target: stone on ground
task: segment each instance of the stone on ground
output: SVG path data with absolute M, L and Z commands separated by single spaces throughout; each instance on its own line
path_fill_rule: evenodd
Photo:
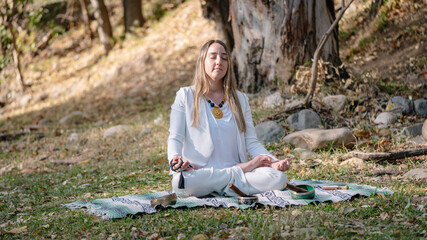
M 142 130 L 141 130 L 139 134 L 138 133 L 138 137 L 141 137 L 146 135 L 152 132 L 152 128 L 146 128 Z
M 312 110 L 308 109 L 305 109 L 297 113 L 293 114 L 287 118 L 287 122 L 290 126 L 291 127 L 297 131 L 298 131 L 311 128 L 319 128 L 321 125 L 321 120 L 318 114 Z
M 355 109 L 354 111 L 357 113 L 363 113 L 367 111 L 365 110 L 367 110 L 365 106 L 361 105 L 358 105 Z
M 356 168 L 362 168 L 366 165 L 365 164 L 364 160 L 359 158 L 354 157 L 352 158 L 351 158 L 342 162 L 340 165 L 343 166 L 350 166 Z
M 103 136 L 104 138 L 108 137 L 112 137 L 117 135 L 123 132 L 129 128 L 128 126 L 124 125 L 118 125 L 111 127 L 105 130 Z
M 274 108 L 283 104 L 283 100 L 281 96 L 280 92 L 276 92 L 270 95 L 265 98 L 263 103 L 263 107 L 268 108 Z
M 313 159 L 314 159 L 318 156 L 317 155 L 316 153 L 306 149 L 302 148 L 295 148 L 292 152 L 292 153 L 296 158 L 304 160 Z
M 423 138 L 427 141 L 427 119 L 426 119 L 423 124 L 422 130 L 422 134 Z
M 284 131 L 282 127 L 280 125 L 273 121 L 266 121 L 255 126 L 255 129 L 258 140 L 264 144 L 267 143 L 271 143 L 278 142 L 284 135 Z
M 331 109 L 336 110 L 334 111 L 339 111 L 343 110 L 347 101 L 347 97 L 344 95 L 331 95 L 333 96 L 328 96 L 323 98 L 323 102 Z
M 425 144 L 427 143 L 425 139 L 424 139 L 422 135 L 418 135 L 420 136 L 417 136 L 409 140 L 409 142 L 411 142 L 415 144 Z
M 79 111 L 76 111 L 64 117 L 59 120 L 59 123 L 64 125 L 75 124 L 80 124 L 84 122 L 89 120 L 89 116 L 84 113 Z
M 374 121 L 375 125 L 376 124 L 386 125 L 395 123 L 397 121 L 397 117 L 396 114 L 389 112 L 383 112 L 378 115 Z
M 421 115 L 427 115 L 427 99 L 418 99 L 414 101 L 414 109 L 416 114 Z
M 69 137 L 67 139 L 67 144 L 74 144 L 78 142 L 80 138 L 79 134 L 74 132 L 72 133 L 71 133 Z
M 423 179 L 426 179 L 427 177 L 427 169 L 416 168 L 411 170 L 405 174 L 404 175 L 403 177 L 406 178 Z
M 389 110 L 397 113 L 410 114 L 412 113 L 412 104 L 410 100 L 406 98 L 399 96 L 395 96 L 389 101 L 387 109 Z
M 403 138 L 404 137 L 415 137 L 421 135 L 422 135 L 422 131 L 423 125 L 422 123 L 408 127 L 404 127 L 401 134 Z
M 299 148 L 307 149 L 313 151 L 319 149 L 325 148 L 331 146 L 344 146 L 349 148 L 353 146 L 356 142 L 356 140 L 349 128 L 340 128 L 338 129 L 327 129 L 329 130 L 321 129 L 307 129 L 300 131 L 287 135 L 284 139 L 285 142 Z

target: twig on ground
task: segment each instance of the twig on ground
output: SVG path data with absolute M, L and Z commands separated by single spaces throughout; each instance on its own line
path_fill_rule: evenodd
M 427 155 L 427 148 L 418 148 L 416 149 L 412 149 L 386 153 L 366 153 L 357 151 L 353 151 L 348 153 L 341 156 L 340 156 L 339 160 L 341 161 L 354 157 L 359 158 L 363 160 L 379 160 L 377 161 L 390 160 L 402 159 L 404 158 L 418 156 L 423 155 Z

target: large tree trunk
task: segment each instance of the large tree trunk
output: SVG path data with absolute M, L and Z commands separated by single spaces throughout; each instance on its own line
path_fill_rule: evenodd
M 214 20 L 218 26 L 218 30 L 223 31 L 220 35 L 225 36 L 232 35 L 233 45 L 232 53 L 235 63 L 236 75 L 240 86 L 244 91 L 255 92 L 261 87 L 268 86 L 278 80 L 285 81 L 289 80 L 296 65 L 300 65 L 311 59 L 320 40 L 335 18 L 334 5 L 333 0 L 276 0 L 266 1 L 229 0 L 219 1 L 216 5 L 209 1 L 203 7 L 206 16 Z M 338 39 L 337 27 L 331 38 L 326 42 L 322 55 L 322 59 L 339 64 Z M 229 12 L 220 9 L 227 9 L 228 5 Z M 231 18 L 231 22 L 223 20 Z M 227 38 L 222 39 L 231 42 Z M 209 10 L 208 6 L 214 9 Z
M 142 14 L 142 5 L 141 0 L 122 0 L 124 13 L 124 21 L 125 31 L 126 33 L 135 31 L 132 29 L 135 27 L 140 27 L 144 24 L 144 20 Z
M 112 31 L 111 24 L 110 24 L 108 12 L 103 0 L 91 0 L 92 5 L 95 9 L 95 17 L 98 23 L 98 32 L 100 39 L 101 42 L 104 46 L 107 55 L 112 48 Z
M 91 39 L 95 38 L 94 37 L 94 35 L 90 26 L 90 18 L 87 4 L 86 0 L 79 0 L 81 7 L 83 20 L 84 20 L 85 27 L 85 31 L 87 35 Z

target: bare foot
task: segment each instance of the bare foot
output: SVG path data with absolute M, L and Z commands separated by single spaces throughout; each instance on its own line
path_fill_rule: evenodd
M 286 171 L 290 169 L 290 160 L 291 159 L 287 158 L 283 160 L 280 160 L 271 164 L 271 167 L 274 169 L 281 171 Z

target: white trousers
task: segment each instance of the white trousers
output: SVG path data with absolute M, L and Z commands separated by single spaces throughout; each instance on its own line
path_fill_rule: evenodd
M 222 169 L 204 168 L 196 170 L 183 171 L 185 189 L 179 189 L 178 186 L 180 173 L 173 173 L 172 185 L 174 193 L 181 197 L 195 196 L 198 197 L 205 196 L 209 194 L 217 194 L 225 196 L 238 196 L 228 186 L 229 182 L 233 184 L 246 194 L 251 195 L 272 190 L 282 190 L 284 183 L 288 182 L 286 174 L 282 172 L 269 167 L 263 167 L 257 168 L 250 172 L 244 173 L 240 167 L 234 166 L 234 167 Z

